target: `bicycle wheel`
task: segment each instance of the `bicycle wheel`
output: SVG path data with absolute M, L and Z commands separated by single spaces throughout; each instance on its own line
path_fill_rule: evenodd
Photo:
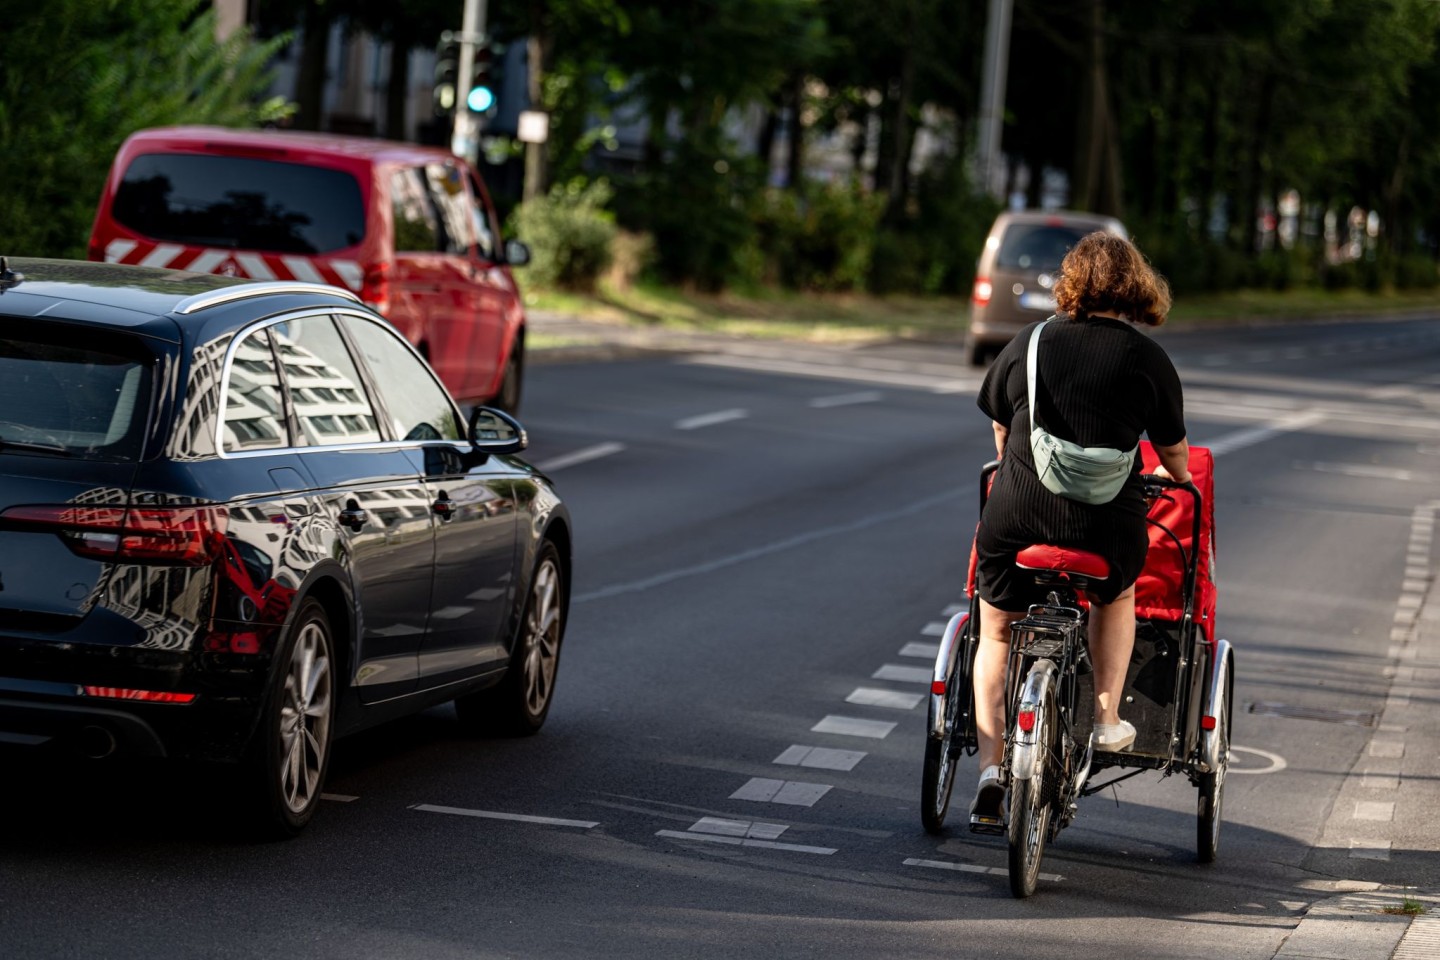
M 1008 873 L 1011 892 L 1016 898 L 1026 898 L 1035 892 L 1046 842 L 1049 836 L 1054 794 L 1058 786 L 1054 762 L 1058 720 L 1052 678 L 1048 674 L 1039 679 L 1042 708 L 1037 716 L 1036 749 L 1041 751 L 1041 761 L 1029 779 L 1011 778 L 1007 832 L 1008 850 Z M 1032 677 L 1027 677 L 1025 688 L 1029 688 L 1036 668 L 1032 668 Z
M 1217 769 L 1209 773 L 1201 775 L 1198 780 L 1199 794 L 1197 806 L 1197 851 L 1199 863 L 1214 863 L 1218 852 L 1223 808 L 1223 792 L 1228 765 L 1230 726 L 1229 691 L 1227 690 L 1226 702 L 1216 718 L 1219 747 L 1219 763 Z
M 942 832 L 953 788 L 956 770 L 964 744 L 964 732 L 961 728 L 960 717 L 968 715 L 968 704 L 971 698 L 971 664 L 974 652 L 972 629 L 969 625 L 960 639 L 962 644 L 959 659 L 948 681 L 945 698 L 944 737 L 927 737 L 922 775 L 921 817 L 925 830 L 934 835 Z

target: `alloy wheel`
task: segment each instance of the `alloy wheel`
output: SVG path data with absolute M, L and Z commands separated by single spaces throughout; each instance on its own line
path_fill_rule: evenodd
M 559 572 L 554 561 L 548 558 L 541 563 L 534 579 L 525 627 L 524 684 L 526 710 L 533 716 L 538 716 L 545 710 L 553 689 L 558 661 L 561 627 Z
M 321 622 L 313 620 L 304 625 L 293 647 L 281 696 L 279 731 L 280 785 L 285 804 L 292 813 L 301 814 L 314 802 L 324 770 L 330 741 L 329 728 L 331 720 L 332 674 L 326 633 Z

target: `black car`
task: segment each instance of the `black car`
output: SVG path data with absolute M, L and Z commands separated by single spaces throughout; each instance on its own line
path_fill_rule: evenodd
M 282 834 L 302 828 L 318 804 L 333 738 L 450 699 L 465 727 L 523 735 L 540 729 L 550 707 L 568 603 L 572 539 L 568 513 L 545 477 L 514 456 L 526 443 L 520 424 L 504 413 L 478 407 L 467 422 L 422 358 L 392 327 L 343 289 L 300 283 L 258 283 L 145 267 L 0 258 L 0 742 L 104 757 L 110 754 L 242 762 L 260 820 Z

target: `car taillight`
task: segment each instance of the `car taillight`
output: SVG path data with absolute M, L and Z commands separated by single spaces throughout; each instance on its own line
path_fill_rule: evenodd
M 196 694 L 164 691 L 154 691 L 125 688 L 90 686 L 83 686 L 84 693 L 89 696 L 105 698 L 133 700 L 158 703 L 188 704 L 196 699 Z
M 0 512 L 0 526 L 42 530 L 50 529 L 61 535 L 71 550 L 82 556 L 113 562 L 144 562 L 199 566 L 210 563 L 218 556 L 228 517 L 224 507 L 198 506 L 177 507 L 101 506 L 67 504 L 15 506 Z
M 973 302 L 977 305 L 983 306 L 988 304 L 991 299 L 993 291 L 993 287 L 989 279 L 985 278 L 977 278 L 974 284 L 972 296 Z
M 382 262 L 368 267 L 363 276 L 360 294 L 362 301 L 383 315 L 388 315 L 390 304 L 391 263 Z

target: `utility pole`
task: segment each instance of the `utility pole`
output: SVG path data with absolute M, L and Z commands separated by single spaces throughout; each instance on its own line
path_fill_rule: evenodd
M 1004 180 L 1001 174 L 1001 144 L 1013 0 L 990 0 L 986 41 L 984 71 L 980 106 L 976 165 L 978 184 L 984 191 L 1003 199 Z
M 467 103 L 474 70 L 476 48 L 483 42 L 486 17 L 486 0 L 464 0 L 464 6 L 461 32 L 458 37 L 460 43 L 459 54 L 457 91 L 451 147 L 452 152 L 472 163 L 478 158 L 479 122 L 469 109 Z

